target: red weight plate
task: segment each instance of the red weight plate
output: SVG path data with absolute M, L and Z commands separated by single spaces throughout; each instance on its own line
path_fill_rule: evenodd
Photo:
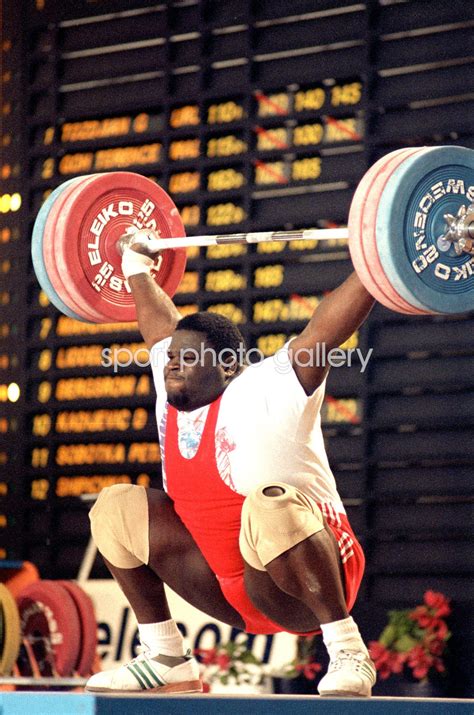
M 84 678 L 92 674 L 97 647 L 97 625 L 92 600 L 76 582 L 62 580 L 57 582 L 61 586 L 69 593 L 73 600 L 77 609 L 81 625 L 81 636 L 78 662 L 76 664 L 75 671 Z
M 157 230 L 162 238 L 184 236 L 185 232 L 176 206 L 163 189 L 146 177 L 129 172 L 114 172 L 94 177 L 91 181 L 75 188 L 67 195 L 56 225 L 58 244 L 57 265 L 60 273 L 72 276 L 68 289 L 76 302 L 83 301 L 110 320 L 127 322 L 136 320 L 135 306 L 130 290 L 121 270 L 121 258 L 116 247 L 117 241 L 130 225 Z M 186 249 L 164 251 L 160 268 L 154 277 L 157 282 L 169 295 L 173 295 L 181 280 L 186 264 Z
M 24 561 L 20 569 L 16 570 L 9 570 L 9 577 L 4 581 L 6 586 L 15 599 L 23 589 L 30 584 L 40 580 L 40 576 L 37 568 L 32 562 Z
M 419 150 L 401 149 L 384 156 L 372 165 L 362 178 L 356 190 L 351 204 L 348 223 L 349 233 L 349 247 L 354 268 L 367 289 L 378 301 L 390 309 L 407 314 L 417 314 L 417 310 L 398 296 L 390 295 L 380 285 L 381 281 L 386 285 L 387 281 L 385 275 L 381 276 L 381 269 L 376 249 L 372 249 L 372 254 L 366 244 L 370 240 L 370 248 L 373 246 L 372 236 L 375 232 L 375 216 L 371 227 L 365 219 L 366 213 L 369 209 L 369 197 L 373 185 L 379 173 L 383 171 L 387 165 L 394 161 L 401 161 L 407 156 L 407 152 L 417 151 Z M 375 201 L 372 195 L 370 201 Z
M 359 184 L 352 202 L 348 222 L 350 239 L 349 246 L 354 266 L 365 286 L 377 300 L 390 309 L 415 315 L 415 308 L 406 302 L 402 303 L 398 300 L 388 297 L 385 291 L 381 290 L 379 283 L 377 267 L 373 268 L 378 264 L 378 254 L 371 255 L 367 248 L 368 233 L 375 232 L 375 223 L 373 228 L 364 223 L 365 213 L 368 209 L 370 191 L 377 176 L 391 160 L 404 157 L 409 150 L 401 149 L 390 153 L 377 161 L 366 173 Z
M 22 635 L 30 644 L 43 677 L 56 675 L 67 676 L 72 675 L 79 656 L 80 632 L 80 621 L 74 601 L 65 589 L 53 581 L 40 581 L 30 585 L 21 592 L 17 600 L 20 615 Z
M 43 255 L 45 267 L 52 286 L 63 302 L 81 317 L 90 322 L 105 322 L 105 316 L 71 290 L 72 277 L 63 267 L 58 265 L 59 245 L 59 239 L 57 226 L 59 217 L 63 215 L 65 202 L 70 194 L 79 187 L 89 183 L 100 175 L 79 177 L 77 182 L 70 185 L 61 193 L 51 207 L 45 224 L 43 236 Z
M 380 169 L 387 162 L 388 157 L 384 156 L 372 165 L 364 175 L 358 185 L 351 203 L 348 222 L 349 236 L 349 249 L 354 267 L 359 277 L 368 291 L 380 302 L 393 310 L 400 310 L 399 306 L 392 303 L 387 298 L 378 288 L 378 286 L 374 281 L 363 250 L 362 219 L 365 208 L 366 210 L 367 197 L 375 177 Z M 392 153 L 392 155 L 404 153 L 404 149 Z
M 373 278 L 378 287 L 387 298 L 402 308 L 410 307 L 415 314 L 423 315 L 431 313 L 407 301 L 395 288 L 381 264 L 377 240 L 377 225 L 380 218 L 379 213 L 380 199 L 391 176 L 396 169 L 412 156 L 424 154 L 429 149 L 421 147 L 422 148 L 409 149 L 390 159 L 376 175 L 367 195 L 366 206 L 363 212 L 361 233 L 364 237 L 362 249 Z M 393 236 L 394 240 L 398 237 Z

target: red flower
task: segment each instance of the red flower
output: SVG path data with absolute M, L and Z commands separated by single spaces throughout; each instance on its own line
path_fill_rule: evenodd
M 433 664 L 434 658 L 420 645 L 416 645 L 407 654 L 407 665 L 412 668 L 413 676 L 421 680 L 427 676 L 429 670 Z
M 392 668 L 392 673 L 401 673 L 403 669 L 404 664 L 406 660 L 406 653 L 391 653 L 390 663 Z
M 416 645 L 408 651 L 407 658 L 409 665 L 415 665 L 424 657 L 425 653 L 424 648 L 420 645 Z
M 424 593 L 424 602 L 430 609 L 434 610 L 434 615 L 439 618 L 447 616 L 451 613 L 451 609 L 449 604 L 449 600 L 441 593 L 429 590 Z
M 391 667 L 389 663 L 385 663 L 377 665 L 377 670 L 381 679 L 384 680 L 389 678 L 392 673 Z
M 204 665 L 208 665 L 217 663 L 217 648 L 212 648 L 210 649 L 196 649 L 195 652 L 196 655 L 200 656 L 201 661 Z
M 436 657 L 434 657 L 433 661 L 433 665 L 435 669 L 439 672 L 445 672 L 446 669 L 443 663 L 440 658 Z
M 217 655 L 215 662 L 220 666 L 218 667 L 222 670 L 228 670 L 231 660 L 230 656 L 226 653 L 222 652 Z
M 381 678 L 386 679 L 393 673 L 402 673 L 405 665 L 411 669 L 414 677 L 418 679 L 426 678 L 433 671 L 443 672 L 445 669 L 442 658 L 445 652 L 446 644 L 451 635 L 444 619 L 451 611 L 449 601 L 443 594 L 429 590 L 424 593 L 423 604 L 409 610 L 393 611 L 389 613 L 389 621 L 381 636 L 380 641 L 369 642 L 369 651 Z M 383 646 L 386 642 L 388 647 Z
M 426 647 L 431 654 L 435 656 L 440 656 L 444 652 L 445 646 L 445 642 L 436 638 L 432 638 L 430 639 L 426 639 L 424 643 Z
M 371 641 L 368 645 L 369 653 L 371 657 L 374 662 L 382 658 L 386 655 L 388 655 L 388 650 L 378 641 Z
M 446 640 L 449 633 L 448 628 L 444 620 L 438 619 L 434 619 L 434 620 L 430 627 L 430 630 L 438 640 Z
M 394 672 L 400 672 L 399 670 L 395 671 L 393 669 L 394 661 L 393 656 L 398 654 L 393 654 L 381 644 L 377 641 L 371 641 L 369 644 L 369 653 L 374 662 L 376 668 L 380 675 L 381 679 L 386 679 Z
M 305 677 L 310 680 L 314 680 L 317 672 L 321 671 L 322 667 L 319 663 L 315 662 L 308 663 L 304 664 L 303 663 L 302 672 Z
M 429 612 L 426 606 L 419 606 L 414 609 L 410 611 L 408 615 L 411 620 L 415 620 L 421 628 L 430 628 L 436 620 L 432 613 Z
M 414 677 L 420 680 L 424 679 L 427 676 L 430 665 L 423 664 L 413 668 L 412 672 Z
M 305 678 L 311 680 L 315 679 L 315 676 L 317 672 L 321 671 L 322 667 L 319 663 L 315 662 L 305 663 L 299 663 L 295 665 L 295 669 L 298 673 L 303 674 Z

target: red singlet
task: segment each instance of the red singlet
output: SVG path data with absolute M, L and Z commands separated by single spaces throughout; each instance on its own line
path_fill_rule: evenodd
M 216 461 L 215 431 L 221 396 L 210 405 L 198 450 L 193 458 L 187 459 L 181 455 L 178 443 L 177 410 L 169 405 L 166 425 L 165 452 L 168 496 L 173 500 L 175 510 L 191 534 L 210 567 L 217 577 L 226 600 L 239 612 L 246 624 L 246 632 L 258 634 L 270 634 L 285 631 L 282 627 L 272 621 L 255 608 L 246 593 L 243 579 L 244 563 L 239 547 L 239 539 L 242 505 L 245 497 L 230 489 L 221 479 Z M 362 550 L 351 530 L 345 515 L 337 514 L 332 522 L 331 514 L 324 510 L 324 515 L 340 546 L 341 555 L 345 555 L 343 561 L 348 608 L 353 606 L 364 568 L 364 559 Z M 347 549 L 348 539 L 351 543 L 349 555 Z

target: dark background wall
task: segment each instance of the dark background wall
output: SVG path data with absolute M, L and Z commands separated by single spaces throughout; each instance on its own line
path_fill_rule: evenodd
M 152 177 L 172 194 L 189 234 L 345 225 L 354 189 L 369 165 L 388 152 L 404 146 L 437 145 L 472 146 L 472 58 L 468 53 L 473 23 L 471 2 L 459 1 L 387 0 L 379 2 L 209 0 L 161 3 L 111 0 L 61 2 L 4 2 L 2 32 L 2 136 L 0 238 L 0 519 L 0 547 L 3 558 L 34 560 L 44 577 L 62 578 L 75 576 L 88 538 L 87 507 L 78 496 L 119 480 L 159 485 L 160 470 L 153 411 L 153 390 L 145 371 L 130 366 L 113 377 L 122 397 L 109 397 L 101 379 L 111 373 L 100 366 L 100 350 L 116 342 L 125 346 L 140 340 L 133 326 L 84 326 L 60 316 L 40 290 L 29 259 L 31 228 L 38 209 L 52 188 L 74 175 L 125 168 Z M 454 601 L 451 694 L 470 693 L 469 635 L 472 630 L 471 488 L 473 456 L 473 315 L 409 318 L 378 306 L 351 345 L 375 351 L 364 374 L 358 367 L 333 369 L 323 416 L 328 453 L 352 522 L 366 549 L 368 566 L 357 611 L 366 638 L 378 636 L 388 608 L 418 604 L 426 588 L 439 589 Z M 345 241 L 331 245 L 273 247 L 271 251 L 221 248 L 192 253 L 176 302 L 186 311 L 211 308 L 238 322 L 250 345 L 269 354 L 303 326 L 318 298 L 351 271 Z M 9 403 L 5 387 L 14 381 L 21 387 L 20 401 Z M 94 575 L 104 574 L 98 562 Z

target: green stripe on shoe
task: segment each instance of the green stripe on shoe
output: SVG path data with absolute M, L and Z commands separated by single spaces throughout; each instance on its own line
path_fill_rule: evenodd
M 165 681 L 159 676 L 159 674 L 154 671 L 149 664 L 147 660 L 140 662 L 140 665 L 148 671 L 150 675 L 155 681 L 156 684 L 160 686 L 165 685 Z
M 144 690 L 145 689 L 153 688 L 156 686 L 156 682 L 152 682 L 144 670 L 138 662 L 133 664 L 129 664 L 127 667 L 129 670 L 136 678 Z
M 142 689 L 146 690 L 147 686 L 146 681 L 141 678 L 140 673 L 135 671 L 135 666 L 132 664 L 128 664 L 126 667 L 129 671 L 135 678 Z
M 371 668 L 367 664 L 363 663 L 361 665 L 361 670 L 367 675 L 372 678 L 373 678 L 373 672 Z
M 134 664 L 134 668 L 137 669 L 140 675 L 145 681 L 147 683 L 147 687 L 149 688 L 153 688 L 156 686 L 156 682 L 155 682 L 151 679 L 150 678 L 146 671 L 143 667 L 145 665 L 145 661 L 140 661 L 142 662 L 136 663 Z

